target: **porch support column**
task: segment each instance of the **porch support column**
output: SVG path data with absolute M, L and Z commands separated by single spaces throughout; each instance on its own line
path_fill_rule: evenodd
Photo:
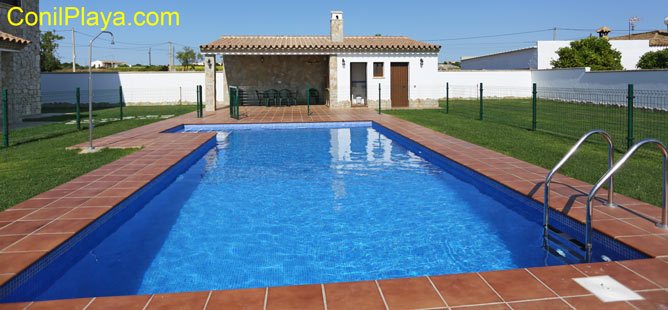
M 206 54 L 204 59 L 205 69 L 205 111 L 216 111 L 216 58 L 215 54 Z
M 337 77 L 338 63 L 338 59 L 337 55 L 329 55 L 329 76 L 328 87 L 329 97 L 328 104 L 330 108 L 334 108 L 338 107 L 338 81 Z

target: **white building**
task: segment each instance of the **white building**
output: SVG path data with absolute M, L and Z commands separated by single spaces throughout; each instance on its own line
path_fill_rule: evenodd
M 535 46 L 520 49 L 485 55 L 472 57 L 461 57 L 461 66 L 462 70 L 475 70 L 486 69 L 490 70 L 511 69 L 552 69 L 551 61 L 558 59 L 557 50 L 563 47 L 569 47 L 572 41 L 537 41 Z M 636 65 L 642 55 L 650 51 L 657 51 L 668 47 L 668 31 L 659 30 L 650 32 L 631 35 L 631 41 L 628 36 L 622 36 L 609 39 L 612 47 L 620 52 L 622 56 L 621 63 L 625 70 L 630 70 L 637 69 Z
M 96 60 L 91 63 L 91 64 L 93 68 L 106 68 L 104 69 L 112 68 L 116 68 L 121 65 L 128 65 L 126 64 L 128 63 L 119 61 L 103 60 Z
M 241 87 L 247 100 L 255 100 L 260 104 L 264 103 L 264 91 L 286 89 L 296 93 L 298 102 L 303 104 L 307 99 L 306 87 L 314 90 L 311 103 L 325 104 L 332 108 L 349 108 L 354 106 L 378 108 L 379 94 L 383 107 L 436 107 L 443 93 L 439 91 L 438 56 L 441 46 L 420 42 L 407 37 L 387 36 L 344 36 L 342 11 L 331 11 L 330 36 L 222 36 L 217 40 L 201 46 L 200 50 L 205 56 L 205 70 L 206 80 L 205 99 L 207 110 L 213 110 L 216 106 L 216 83 L 223 83 L 223 89 L 228 93 L 228 85 Z M 224 80 L 216 80 L 215 66 L 216 56 L 222 56 Z M 228 105 L 228 95 L 219 105 Z

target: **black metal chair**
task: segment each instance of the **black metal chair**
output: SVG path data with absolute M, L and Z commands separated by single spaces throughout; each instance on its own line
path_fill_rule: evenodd
M 298 104 L 296 102 L 296 98 L 293 93 L 293 92 L 287 89 L 283 89 L 279 91 L 279 101 L 282 106 L 283 101 L 286 101 L 287 105 L 290 106 L 294 104 L 294 105 Z
M 318 90 L 313 88 L 310 88 L 309 91 L 310 100 L 310 104 L 319 104 L 320 100 L 320 96 Z
M 268 99 L 265 94 L 266 93 L 261 93 L 260 91 L 256 90 L 255 91 L 259 104 L 260 105 L 268 106 Z
M 277 90 L 275 89 L 270 89 L 266 91 L 265 90 L 264 94 L 267 101 L 267 107 L 272 100 L 275 106 L 280 105 L 279 94 Z

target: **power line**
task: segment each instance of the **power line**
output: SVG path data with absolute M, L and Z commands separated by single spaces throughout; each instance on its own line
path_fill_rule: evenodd
M 546 32 L 550 31 L 554 31 L 554 27 L 549 29 L 543 29 L 533 30 L 518 32 L 497 34 L 476 36 L 447 38 L 437 39 L 421 40 L 424 41 L 434 42 L 437 41 L 450 41 L 465 40 L 487 38 L 498 37 L 511 36 L 525 34 Z M 597 28 L 577 28 L 557 27 L 557 30 L 573 31 L 590 32 L 595 32 Z M 653 31 L 656 29 L 636 29 L 635 32 L 642 32 Z M 624 32 L 627 30 L 614 30 L 611 32 Z
M 486 38 L 495 37 L 510 36 L 523 34 L 536 33 L 549 31 L 553 31 L 553 28 L 549 29 L 535 30 L 519 32 L 489 35 L 477 36 L 465 37 L 447 38 L 443 39 L 421 40 L 424 41 L 447 41 L 464 40 L 475 39 Z
M 115 43 L 122 44 L 132 45 L 145 46 L 155 46 L 168 44 L 169 42 L 149 43 L 139 43 L 129 42 L 119 41 L 115 41 Z M 81 34 L 90 37 L 94 37 L 93 35 L 75 30 L 75 33 Z M 111 40 L 104 38 L 99 38 L 100 40 L 107 41 L 111 41 Z
M 151 46 L 141 47 L 115 47 L 101 46 L 93 45 L 94 48 L 104 49 L 115 50 L 133 50 L 142 51 L 147 49 L 148 48 L 152 48 Z M 71 47 L 73 45 L 69 44 L 59 44 L 59 46 L 67 47 Z M 152 50 L 159 51 L 168 51 L 168 49 L 154 49 Z M 88 45 L 77 45 L 74 47 L 88 47 Z

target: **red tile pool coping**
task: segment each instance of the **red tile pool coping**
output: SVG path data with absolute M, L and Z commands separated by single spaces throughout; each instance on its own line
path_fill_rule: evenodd
M 508 309 L 655 309 L 668 306 L 668 231 L 655 227 L 653 223 L 621 208 L 609 208 L 599 201 L 594 203 L 593 228 L 654 258 L 605 263 L 583 264 L 411 278 L 250 289 L 89 298 L 24 303 L 0 304 L 0 309 L 322 309 Z M 398 118 L 364 109 L 332 110 L 322 106 L 314 106 L 309 117 L 305 107 L 243 107 L 242 112 L 249 115 L 241 120 L 231 119 L 227 110 L 205 113 L 205 118 L 197 119 L 193 113 L 144 126 L 95 140 L 96 147 L 120 148 L 141 147 L 138 151 L 21 203 L 0 213 L 0 284 L 6 282 L 159 175 L 215 135 L 211 133 L 160 133 L 165 130 L 184 124 L 357 121 L 373 121 L 541 203 L 543 202 L 542 185 L 548 170 L 429 129 Z M 556 175 L 551 186 L 550 207 L 584 223 L 586 194 L 593 185 L 562 175 Z M 597 275 L 609 275 L 646 299 L 641 301 L 604 303 L 570 279 Z M 660 220 L 660 208 L 616 193 L 616 203 L 655 222 Z M 599 194 L 603 200 L 607 193 L 602 189 Z

